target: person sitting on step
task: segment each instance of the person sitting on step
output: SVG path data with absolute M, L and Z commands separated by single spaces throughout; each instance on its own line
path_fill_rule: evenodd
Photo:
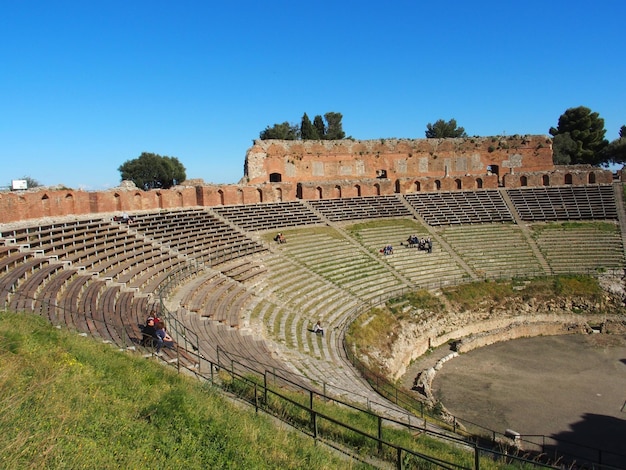
M 313 332 L 317 334 L 324 335 L 324 331 L 322 326 L 321 325 L 321 321 L 318 320 L 314 327 L 313 328 Z

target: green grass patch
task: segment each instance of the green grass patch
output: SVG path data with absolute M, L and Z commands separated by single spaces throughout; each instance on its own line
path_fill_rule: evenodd
M 405 310 L 404 306 L 408 305 L 414 309 L 419 310 L 425 310 L 434 313 L 439 313 L 444 311 L 445 307 L 440 299 L 424 289 L 410 292 L 400 297 L 389 299 L 386 305 L 394 314 L 400 318 L 404 315 L 401 313 Z
M 485 280 L 485 281 L 459 285 L 454 287 L 444 288 L 442 291 L 447 300 L 456 305 L 462 310 L 473 310 L 481 301 L 489 300 L 499 302 L 512 296 L 514 292 L 510 281 L 497 281 Z
M 412 219 L 404 218 L 398 219 L 382 219 L 353 224 L 345 227 L 351 234 L 357 233 L 364 230 L 370 229 L 391 227 L 400 229 L 405 228 L 415 230 L 423 229 L 423 226 Z
M 620 229 L 618 225 L 614 223 L 602 221 L 569 221 L 565 222 L 553 222 L 537 224 L 532 225 L 533 234 L 539 234 L 544 231 L 551 230 L 573 231 L 582 230 L 594 230 L 607 233 L 618 233 Z
M 44 320 L 35 316 L 0 313 L 0 399 L 3 411 L 0 417 L 0 460 L 2 468 L 147 468 L 158 469 L 181 468 L 192 469 L 223 468 L 338 468 L 356 466 L 317 446 L 310 439 L 276 426 L 268 417 L 235 406 L 212 388 L 141 356 L 120 352 L 107 345 L 52 327 Z
M 443 294 L 452 305 L 462 310 L 471 310 L 484 301 L 500 304 L 512 300 L 521 299 L 525 301 L 533 298 L 539 301 L 549 301 L 557 297 L 584 298 L 594 302 L 599 302 L 602 297 L 602 289 L 595 277 L 584 275 L 558 275 L 560 276 L 542 277 L 525 280 L 517 279 L 502 281 L 487 281 L 470 283 L 442 289 Z

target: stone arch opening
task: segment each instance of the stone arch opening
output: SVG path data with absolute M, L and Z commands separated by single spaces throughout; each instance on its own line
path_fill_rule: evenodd
M 263 192 L 261 188 L 258 188 L 257 190 L 258 202 L 260 203 L 264 202 L 263 199 Z
M 476 183 L 475 186 L 477 189 L 482 189 L 483 187 L 483 182 L 482 178 L 477 178 L 475 182 Z
M 356 194 L 359 198 L 361 195 L 361 186 L 357 184 L 358 185 L 355 185 Z
M 221 190 L 218 190 L 219 201 L 220 205 L 224 205 L 225 203 L 225 198 L 224 191 L 220 189 Z
M 461 190 L 462 188 L 462 181 L 459 179 L 455 179 L 455 185 L 457 190 Z
M 572 175 L 570 173 L 566 173 L 564 177 L 564 184 L 569 185 L 573 184 L 572 183 Z
M 48 195 L 44 194 L 41 199 L 42 206 L 42 210 L 44 215 L 49 216 L 50 214 L 50 200 Z
M 434 189 L 436 190 L 440 190 L 441 188 L 441 181 L 439 180 L 435 180 L 434 183 Z
M 342 189 L 340 185 L 336 185 L 334 188 L 334 192 L 333 197 L 336 198 L 341 198 L 342 196 Z
M 414 184 L 414 188 L 415 192 L 420 192 L 421 190 L 421 183 L 419 181 L 415 181 Z
M 542 178 L 542 182 L 543 186 L 549 186 L 550 184 L 550 179 L 549 175 L 543 175 Z
M 282 182 L 282 174 L 280 173 L 270 173 L 269 178 L 269 180 L 272 184 L 272 182 L 276 183 L 278 182 Z
M 300 183 L 298 183 L 296 189 L 296 198 L 299 199 L 303 199 L 303 191 L 302 184 Z
M 590 172 L 588 175 L 588 183 L 591 184 L 595 184 L 596 182 L 596 176 L 594 172 Z
M 64 212 L 67 214 L 72 214 L 75 212 L 74 203 L 74 198 L 73 194 L 69 193 L 67 193 L 64 199 Z
M 525 176 L 521 176 L 520 179 L 520 186 L 522 186 L 524 187 L 528 185 L 527 177 Z
M 321 187 L 319 185 L 317 188 L 316 186 L 316 191 L 317 199 L 323 199 L 323 191 Z

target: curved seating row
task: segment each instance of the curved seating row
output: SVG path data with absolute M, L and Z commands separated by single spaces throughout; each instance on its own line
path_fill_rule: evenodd
M 341 330 L 359 305 L 377 300 L 390 291 L 419 287 L 430 288 L 463 281 L 472 275 L 492 277 L 514 270 L 518 276 L 545 273 L 531 244 L 535 243 L 552 272 L 625 266 L 621 234 L 615 221 L 577 226 L 535 224 L 530 240 L 500 206 L 504 199 L 496 189 L 473 194 L 447 193 L 437 196 L 446 201 L 431 217 L 416 201 L 425 199 L 425 194 L 397 196 L 354 198 L 347 203 L 310 201 L 311 209 L 303 202 L 260 204 L 239 207 L 246 217 L 239 217 L 231 207 L 227 211 L 196 209 L 134 214 L 130 226 L 101 219 L 67 221 L 39 226 L 34 224 L 2 231 L 0 250 L 0 303 L 12 309 L 41 311 L 55 324 L 64 324 L 118 345 L 130 346 L 139 336 L 139 327 L 155 301 L 151 296 L 167 278 L 169 273 L 191 261 L 212 262 L 199 276 L 181 286 L 179 315 L 202 338 L 201 349 L 207 358 L 217 358 L 217 346 L 230 354 L 247 357 L 247 367 L 268 367 L 298 370 L 318 384 L 324 383 L 354 392 L 360 380 L 341 360 Z M 587 188 L 588 194 L 601 194 L 608 210 L 588 209 L 592 217 L 607 219 L 616 207 L 613 190 L 598 186 Z M 271 251 L 245 230 L 284 231 L 289 243 L 271 246 Z M 435 238 L 431 254 L 401 245 L 409 235 Z M 597 198 L 576 196 L 576 205 L 597 206 Z M 324 337 L 309 330 L 318 319 L 325 325 Z M 378 250 L 389 243 L 394 245 L 394 255 L 384 256 Z M 462 214 L 468 222 L 456 223 L 449 216 L 450 211 Z M 412 217 L 409 204 L 429 225 L 422 225 Z M 341 226 L 326 226 L 316 212 L 328 220 L 340 220 Z M 569 252 L 564 256 L 557 247 L 566 239 Z M 566 264 L 568 257 L 589 261 Z M 473 206 L 481 207 L 469 217 L 466 212 Z M 554 199 L 538 200 L 540 204 L 551 204 Z M 519 190 L 541 193 L 544 188 Z M 270 212 L 282 214 L 271 221 Z M 558 188 L 564 195 L 572 188 Z M 229 250 L 230 256 L 218 255 Z

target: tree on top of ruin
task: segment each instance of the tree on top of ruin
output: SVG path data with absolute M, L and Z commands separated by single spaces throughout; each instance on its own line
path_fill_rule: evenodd
M 127 161 L 118 168 L 121 174 L 122 181 L 127 180 L 132 181 L 139 188 L 144 190 L 157 189 L 166 189 L 182 182 L 186 179 L 186 172 L 185 168 L 179 160 L 175 157 L 162 156 L 152 153 L 143 152 L 138 158 Z
M 281 140 L 340 140 L 345 138 L 345 133 L 342 127 L 342 114 L 335 112 L 328 112 L 324 116 L 316 115 L 312 124 L 306 112 L 304 113 L 299 127 L 286 121 L 280 124 L 274 124 L 272 127 L 268 126 L 260 133 L 260 140 L 278 139 Z
M 302 140 L 318 140 L 320 139 L 318 131 L 309 118 L 306 112 L 305 112 L 302 118 L 300 129 L 300 136 Z
M 608 143 L 605 137 L 604 121 L 597 112 L 592 112 L 588 107 L 580 106 L 575 108 L 569 108 L 559 118 L 557 128 L 551 127 L 549 132 L 554 138 L 553 152 L 555 164 L 562 162 L 574 164 L 589 164 L 596 165 L 608 163 L 604 150 Z
M 267 126 L 260 134 L 260 139 L 263 140 L 277 139 L 278 140 L 295 140 L 299 139 L 300 133 L 298 126 L 286 121 L 280 124 L 276 124 L 272 127 Z
M 434 124 L 428 123 L 425 133 L 426 138 L 465 138 L 467 135 L 463 127 L 458 127 L 456 120 L 453 118 L 446 122 L 442 119 L 437 120 Z
M 619 138 L 615 140 L 610 142 L 602 151 L 602 159 L 607 162 L 619 164 L 623 164 L 626 163 L 626 125 L 622 125 L 620 129 L 619 134 Z
M 325 139 L 330 140 L 340 140 L 345 138 L 345 133 L 342 128 L 342 114 L 335 112 L 329 112 L 324 115 L 327 125 Z
M 326 133 L 326 126 L 323 119 L 321 115 L 316 115 L 313 122 L 313 126 L 314 126 L 317 132 L 318 138 L 322 138 Z

